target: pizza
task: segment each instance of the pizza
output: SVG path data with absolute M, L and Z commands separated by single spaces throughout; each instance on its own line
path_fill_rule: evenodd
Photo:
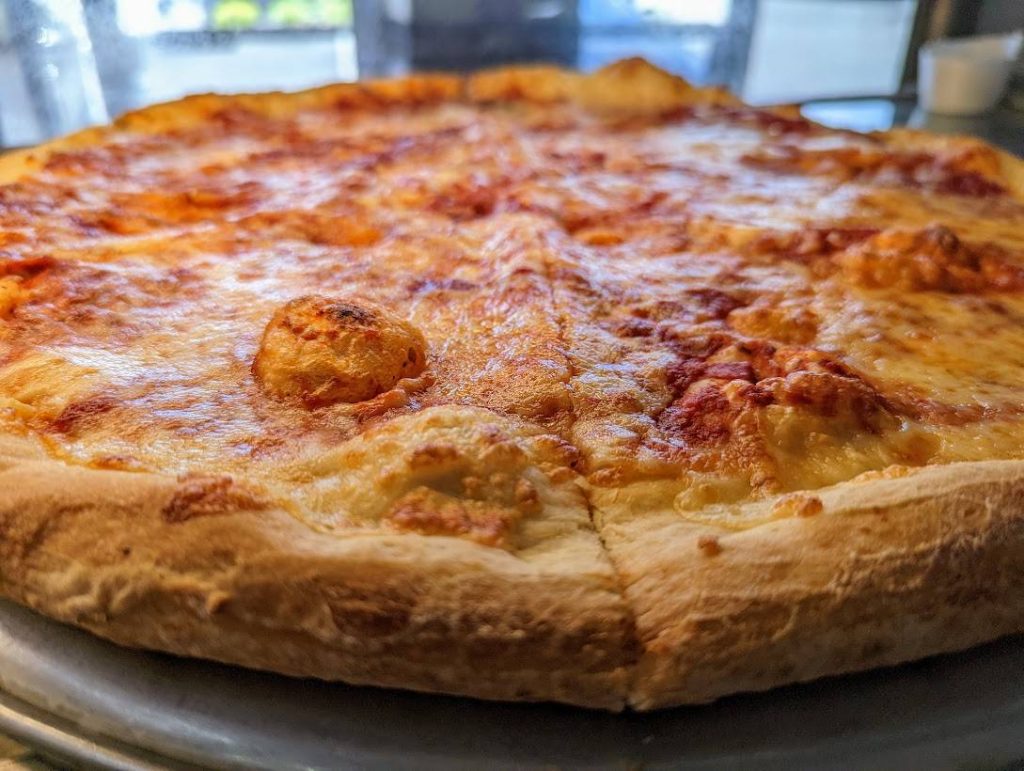
M 721 89 L 699 89 L 636 58 L 584 75 L 544 66 L 328 86 L 294 94 L 203 95 L 153 107 L 0 161 L 0 587 L 5 597 L 121 644 L 306 677 L 504 700 L 550 700 L 598 708 L 647 710 L 912 660 L 1024 631 L 1024 195 L 1022 162 L 979 141 L 898 130 L 867 135 L 821 127 L 790 108 L 751 108 Z

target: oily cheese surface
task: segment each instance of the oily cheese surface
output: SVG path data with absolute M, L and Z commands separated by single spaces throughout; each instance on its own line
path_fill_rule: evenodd
M 8 537 L 0 562 L 7 595 L 122 642 L 319 677 L 509 699 L 553 699 L 598 706 L 651 708 L 927 655 L 1024 629 L 1024 614 L 999 587 L 1024 572 L 1019 461 L 1024 455 L 1024 200 L 1018 162 L 975 140 L 828 130 L 784 109 L 749 108 L 720 90 L 695 88 L 636 59 L 585 76 L 544 67 L 327 87 L 294 95 L 202 96 L 154 107 L 0 163 L 0 457 L 9 492 L 0 493 L 0 525 Z M 931 595 L 899 588 L 899 577 L 923 585 L 949 549 L 989 564 L 972 579 L 954 559 Z M 914 633 L 880 640 L 878 629 L 899 622 Z M 876 582 L 866 568 L 883 544 L 887 550 Z M 826 634 L 811 618 L 832 619 L 845 635 Z M 743 639 L 704 632 L 728 621 Z M 953 601 L 988 586 L 977 606 Z M 793 662 L 794 650 L 812 651 L 806 667 Z M 934 607 L 963 606 L 952 621 Z

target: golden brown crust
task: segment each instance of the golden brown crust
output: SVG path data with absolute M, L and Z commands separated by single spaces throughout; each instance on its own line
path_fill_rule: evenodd
M 580 79 L 571 97 L 588 110 L 599 113 L 622 113 L 632 115 L 657 114 L 693 105 L 733 105 L 741 103 L 727 91 L 717 87 L 696 88 L 681 78 L 658 68 L 641 58 L 636 57 L 612 63 Z
M 1024 201 L 1024 160 L 974 137 L 955 135 L 938 135 L 919 130 L 907 128 L 896 128 L 874 134 L 891 147 L 920 151 L 925 150 L 957 152 L 966 156 L 975 155 L 977 159 L 976 171 L 989 174 L 1002 182 L 1017 199 Z
M 1014 589 L 1024 577 L 1024 463 L 996 461 L 931 467 L 907 475 L 848 482 L 803 498 L 749 504 L 730 515 L 757 525 L 740 529 L 697 522 L 672 508 L 673 485 L 646 483 L 591 490 L 601 533 L 621 585 L 586 527 L 542 547 L 532 558 L 462 539 L 415 534 L 477 525 L 471 516 L 437 509 L 435 518 L 398 511 L 402 534 L 332 535 L 312 529 L 245 482 L 217 476 L 183 478 L 80 468 L 53 461 L 32 438 L 0 433 L 0 575 L 5 595 L 118 642 L 301 675 L 499 699 L 549 699 L 596 707 L 650 709 L 930 655 L 1024 630 L 1024 603 Z M 198 96 L 129 113 L 115 122 L 0 159 L 0 183 L 16 181 L 57 153 L 133 135 L 199 125 L 228 108 L 276 116 L 319 104 L 370 111 L 387 105 L 474 101 L 573 102 L 599 114 L 655 114 L 692 105 L 738 105 L 724 90 L 698 89 L 639 60 L 627 60 L 586 77 L 549 67 L 512 68 L 469 77 L 425 76 L 375 83 L 334 85 L 290 95 Z M 1024 201 L 1024 163 L 968 138 L 943 140 L 901 129 L 877 137 L 894 149 L 934 148 L 968 154 L 982 177 L 998 181 Z M 555 485 L 560 507 L 581 506 L 571 478 Z
M 630 619 L 595 543 L 582 534 L 565 539 L 556 559 L 531 561 L 453 538 L 389 535 L 333 536 L 315 532 L 281 510 L 246 507 L 244 495 L 217 503 L 197 490 L 196 480 L 68 467 L 53 461 L 21 461 L 0 470 L 0 563 L 4 594 L 61 620 L 80 625 L 119 643 L 209 658 L 296 675 L 498 699 L 551 700 L 620 710 L 633 649 Z
M 626 600 L 635 614 L 641 652 L 630 690 L 630 705 L 642 710 L 678 704 L 706 702 L 728 693 L 766 689 L 786 683 L 877 667 L 964 648 L 1004 635 L 1024 631 L 1024 600 L 1014 588 L 1024 579 L 1024 462 L 990 461 L 924 468 L 889 477 L 881 473 L 802 496 L 797 507 L 767 501 L 746 505 L 782 517 L 741 531 L 695 523 L 656 503 L 651 485 L 595 493 L 594 502 L 603 521 L 602 536 L 624 584 Z M 642 521 L 630 516 L 639 507 L 650 512 Z M 762 511 L 749 514 L 761 522 Z
M 0 184 L 9 184 L 42 167 L 49 156 L 55 153 L 85 147 L 105 141 L 114 132 L 108 125 L 85 129 L 67 136 L 48 141 L 37 146 L 0 155 Z
M 466 93 L 470 100 L 480 102 L 507 102 L 520 100 L 539 103 L 560 102 L 570 100 L 582 76 L 553 66 L 537 65 L 484 71 L 470 76 L 466 82 Z
M 8 184 L 42 167 L 51 155 L 112 141 L 132 135 L 159 133 L 202 125 L 217 113 L 233 109 L 274 117 L 292 114 L 304 108 L 323 106 L 357 109 L 378 109 L 399 104 L 417 105 L 439 103 L 460 99 L 464 90 L 464 81 L 458 76 L 440 75 L 420 75 L 358 83 L 338 83 L 291 93 L 273 92 L 246 94 L 196 94 L 168 102 L 155 104 L 124 113 L 109 125 L 92 127 L 26 149 L 0 155 L 0 184 Z

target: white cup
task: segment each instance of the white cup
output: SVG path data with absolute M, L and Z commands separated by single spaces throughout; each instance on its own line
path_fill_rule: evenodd
M 919 72 L 918 89 L 920 105 L 930 113 L 949 115 L 976 115 L 992 109 L 1005 91 L 1020 44 L 1019 34 L 1014 36 L 943 41 L 926 44 L 919 50 Z

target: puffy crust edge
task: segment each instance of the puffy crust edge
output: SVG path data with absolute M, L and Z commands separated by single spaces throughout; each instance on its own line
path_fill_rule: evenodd
M 155 104 L 125 113 L 109 125 L 93 127 L 0 157 L 0 184 L 10 183 L 42 167 L 52 154 L 93 146 L 133 133 L 156 133 L 200 125 L 216 112 L 233 106 L 269 116 L 285 116 L 301 109 L 330 106 L 373 111 L 396 105 L 434 104 L 445 102 L 525 102 L 541 104 L 571 100 L 595 112 L 649 112 L 694 104 L 739 103 L 735 98 L 721 87 L 699 88 L 636 57 L 614 63 L 587 75 L 549 65 L 523 65 L 485 70 L 466 77 L 444 74 L 418 74 L 405 77 L 332 84 L 294 92 L 270 92 L 246 94 L 195 94 L 168 102 Z
M 938 151 L 960 150 L 967 152 L 979 150 L 991 154 L 997 166 L 988 176 L 994 177 L 1006 187 L 1014 198 L 1024 203 L 1024 159 L 1019 158 L 976 137 L 961 135 L 939 135 L 916 129 L 900 127 L 873 134 L 892 147 L 911 150 L 928 149 Z
M 0 594 L 123 645 L 160 650 L 301 676 L 502 700 L 551 700 L 612 710 L 622 709 L 634 647 L 631 623 L 611 574 L 594 564 L 540 565 L 453 538 L 377 534 L 334 536 L 317 533 L 284 511 L 238 511 L 169 522 L 162 514 L 179 488 L 175 479 L 159 475 L 72 468 L 51 460 L 8 460 L 0 474 Z
M 651 500 L 652 490 L 641 486 L 596 494 L 596 505 L 605 522 L 601 533 L 623 582 L 627 603 L 635 614 L 641 652 L 630 689 L 630 704 L 639 710 L 710 701 L 734 692 L 766 690 L 779 685 L 883 666 L 962 649 L 1024 630 L 1024 598 L 1018 590 L 1024 579 L 1024 461 L 985 461 L 922 468 L 902 478 L 851 481 L 814 493 L 823 502 L 823 513 L 808 518 L 794 517 L 740 531 L 696 525 L 663 508 L 641 524 L 627 517 L 628 510 Z
M 0 156 L 0 184 L 10 183 L 42 167 L 51 154 L 102 144 L 122 134 L 152 133 L 200 125 L 216 111 L 235 106 L 270 116 L 284 116 L 304 108 L 331 106 L 375 111 L 389 106 L 457 102 L 525 102 L 539 104 L 570 101 L 594 113 L 645 114 L 696 105 L 742 105 L 740 100 L 723 87 L 696 87 L 638 57 L 615 62 L 587 75 L 550 65 L 523 65 L 485 70 L 465 77 L 427 73 L 398 78 L 331 84 L 301 91 L 242 94 L 197 94 L 127 112 L 108 126 L 96 126 L 29 148 Z M 899 128 L 874 134 L 894 147 L 984 148 L 998 157 L 1000 179 L 1018 200 L 1024 200 L 1024 161 L 979 139 L 965 136 L 939 136 L 915 129 Z M 791 117 L 796 109 L 791 104 L 760 108 Z
M 655 509 L 637 520 L 635 511 L 650 509 L 652 489 L 643 485 L 596 492 L 602 534 L 625 592 L 595 572 L 540 570 L 506 553 L 447 538 L 373 535 L 331 538 L 315 533 L 283 511 L 243 511 L 170 524 L 160 515 L 177 488 L 170 477 L 67 467 L 53 461 L 18 459 L 0 472 L 0 591 L 5 596 L 124 645 L 167 651 L 302 676 L 503 700 L 547 700 L 617 710 L 627 703 L 639 711 L 714 700 L 721 696 L 878 667 L 962 649 L 1024 630 L 1024 599 L 1016 590 L 1024 579 L 1024 461 L 993 461 L 925 467 L 902 478 L 847 482 L 816 493 L 824 507 L 818 516 L 780 520 L 739 532 L 690 523 L 673 512 Z

